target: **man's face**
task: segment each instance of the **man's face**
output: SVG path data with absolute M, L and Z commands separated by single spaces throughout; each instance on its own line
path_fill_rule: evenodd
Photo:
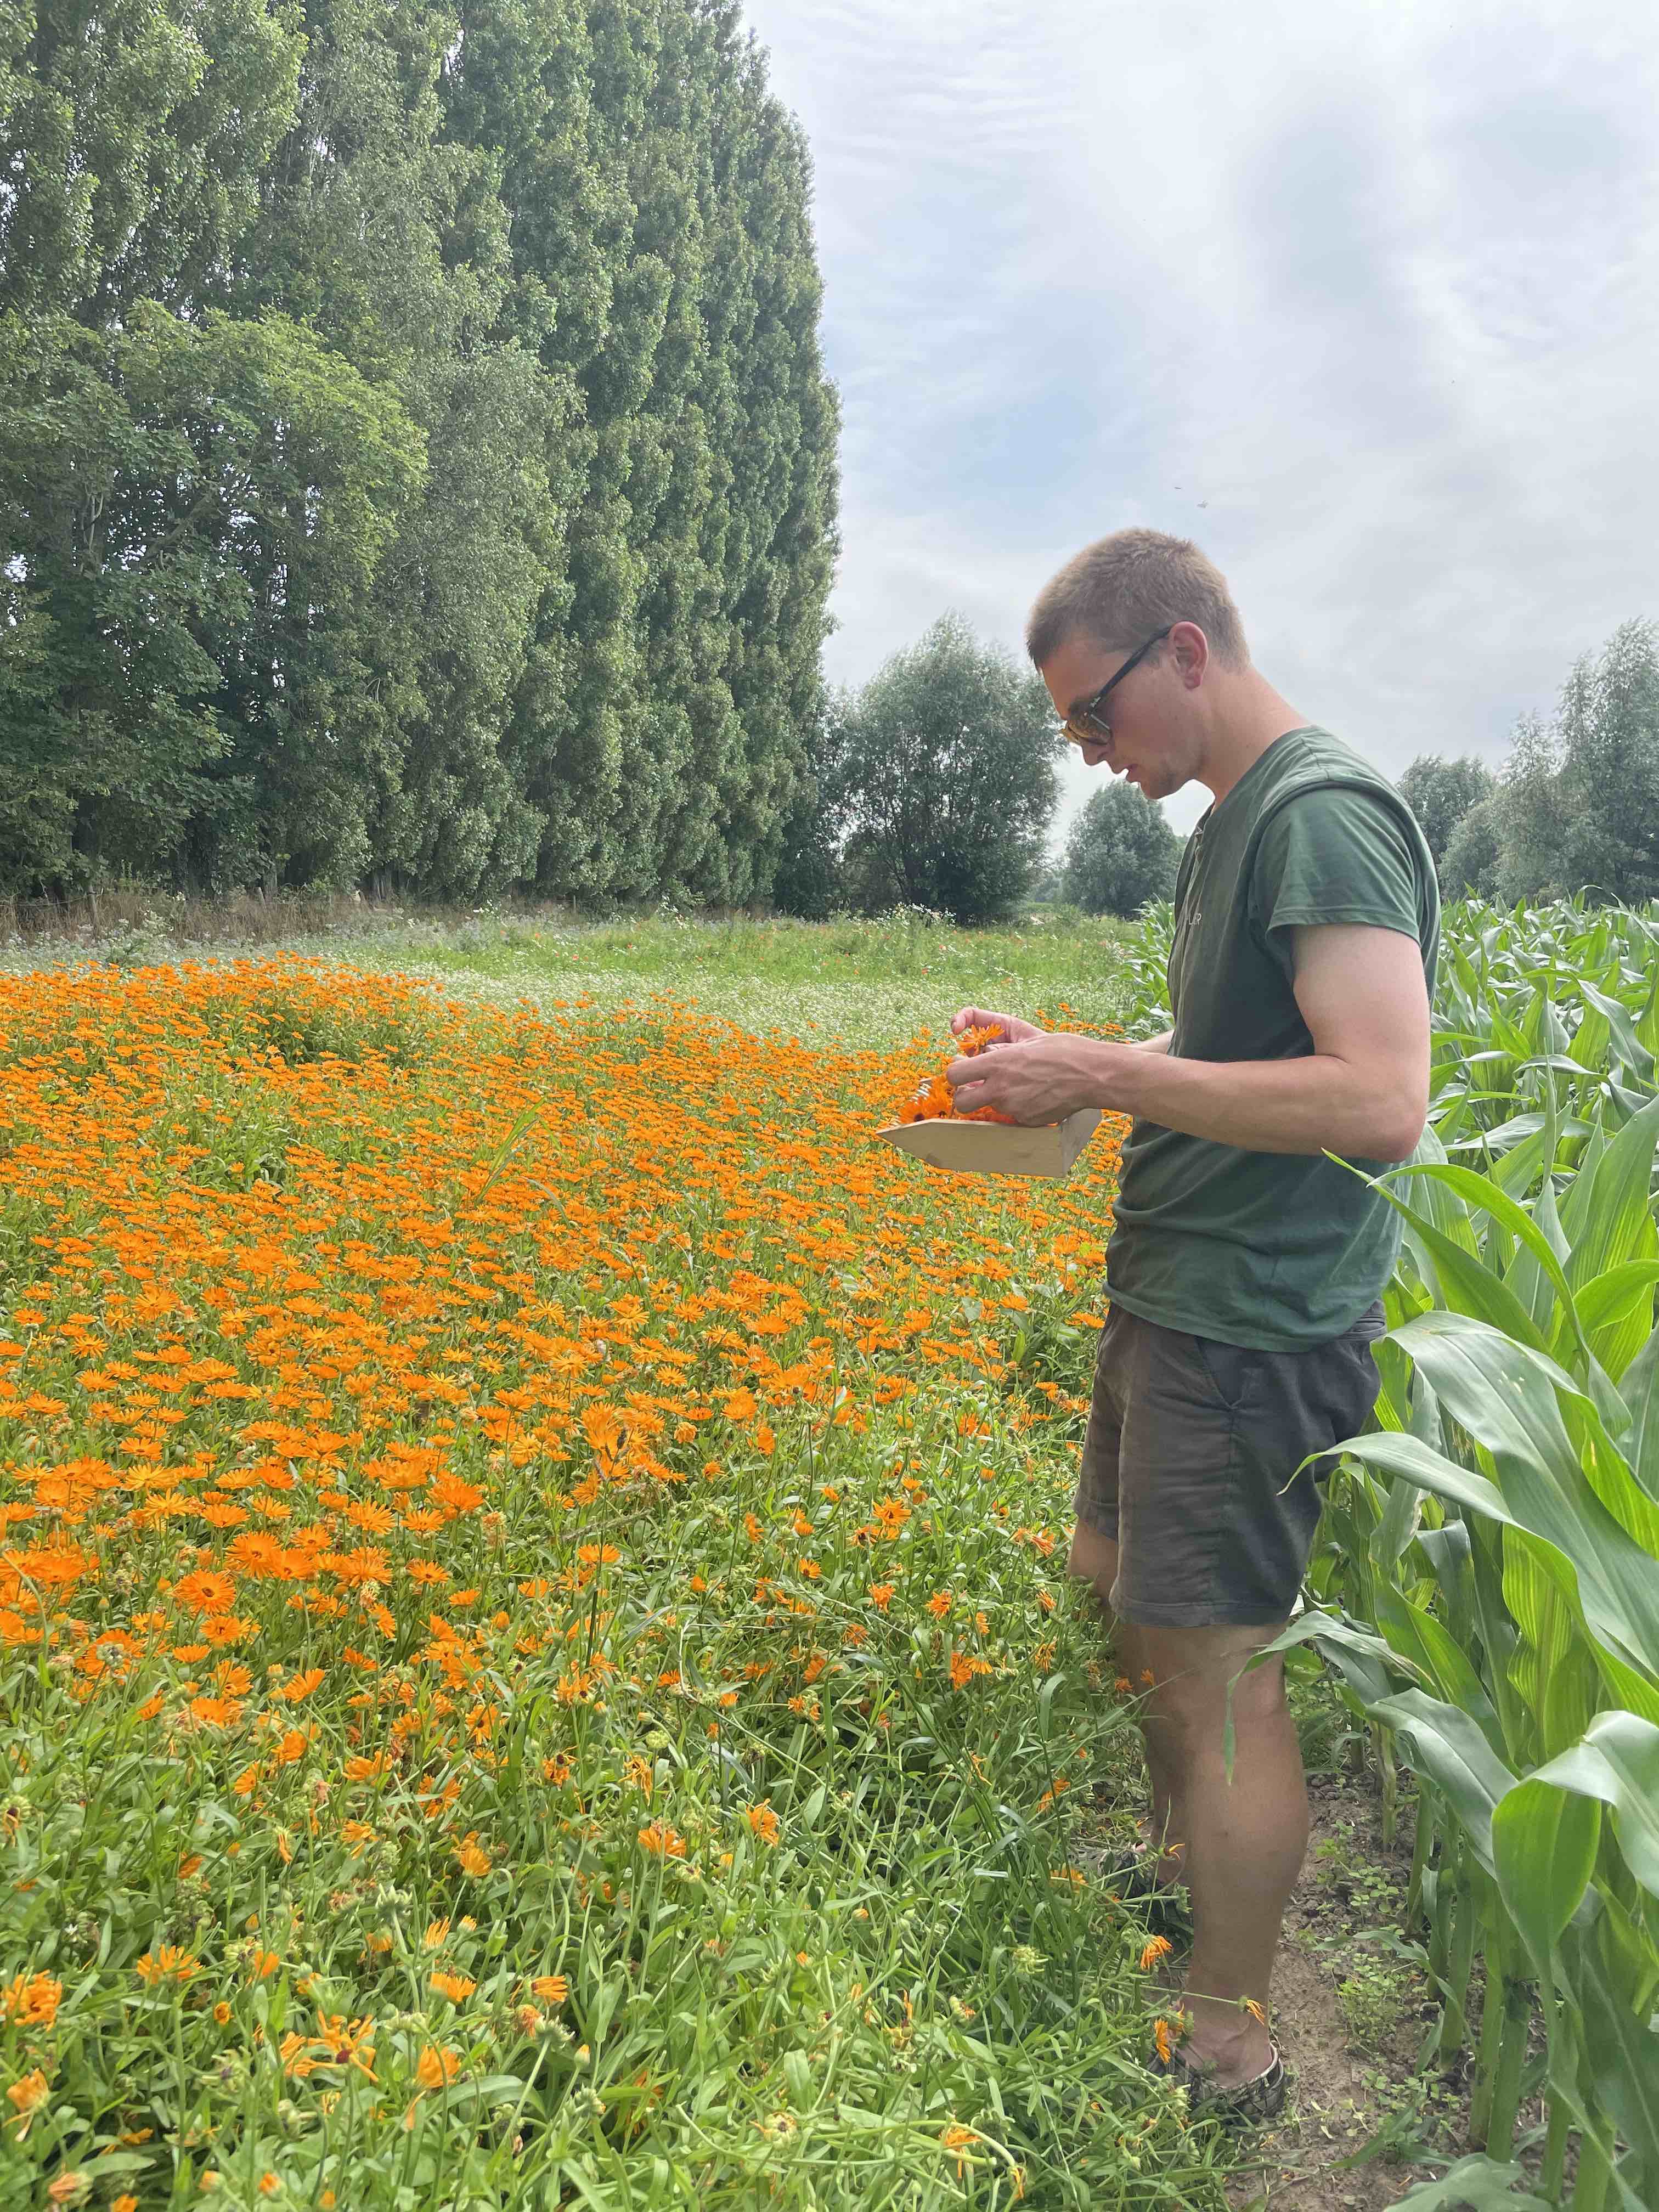
M 1139 663 L 1108 696 L 1100 710 L 1109 726 L 1109 738 L 1085 738 L 1077 749 L 1090 767 L 1101 765 L 1135 783 L 1153 804 L 1180 789 L 1194 775 L 1194 735 L 1184 710 L 1188 696 L 1176 667 L 1175 640 L 1171 637 Z M 1040 670 L 1058 714 L 1063 719 L 1086 704 L 1131 657 L 1131 649 L 1103 647 L 1085 637 L 1076 637 L 1057 647 Z

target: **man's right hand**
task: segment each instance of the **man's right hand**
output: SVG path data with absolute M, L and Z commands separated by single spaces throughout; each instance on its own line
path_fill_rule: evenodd
M 951 1028 L 953 1035 L 961 1035 L 970 1028 L 1000 1026 L 1004 1035 L 998 1042 L 1017 1043 L 1040 1037 L 1048 1033 L 1031 1024 L 1003 1013 L 971 1007 L 962 1009 L 951 1018 Z

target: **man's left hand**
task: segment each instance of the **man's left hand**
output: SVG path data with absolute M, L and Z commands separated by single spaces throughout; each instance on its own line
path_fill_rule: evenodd
M 1103 1106 L 1103 1070 L 1087 1062 L 1099 1049 L 1098 1042 L 1060 1031 L 1018 1043 L 994 1046 L 979 1054 L 956 1058 L 944 1070 L 959 1115 L 988 1106 L 1027 1127 L 1052 1123 L 1085 1106 Z

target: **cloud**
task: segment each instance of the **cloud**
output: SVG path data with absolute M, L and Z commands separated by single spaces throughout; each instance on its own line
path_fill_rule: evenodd
M 1630 615 L 1659 615 L 1659 456 L 1649 396 L 1659 382 L 1658 35 L 1646 0 L 1613 0 L 1582 15 L 1535 0 L 1332 9 L 1316 0 L 1017 6 L 994 0 L 747 0 L 779 94 L 800 115 L 813 148 L 827 358 L 843 392 L 843 543 L 830 672 L 857 682 L 951 605 L 1015 649 L 1034 591 L 1079 544 L 1132 520 L 1194 536 L 1230 577 L 1258 664 L 1302 712 L 1334 727 L 1394 774 L 1420 750 L 1501 753 L 1516 713 L 1550 706 L 1571 661 Z M 1188 792 L 1170 811 L 1184 827 L 1205 801 Z M 1068 813 L 1093 783 L 1071 764 Z

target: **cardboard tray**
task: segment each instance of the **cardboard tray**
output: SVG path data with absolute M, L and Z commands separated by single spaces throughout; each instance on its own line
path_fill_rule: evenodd
M 1083 1108 L 1055 1124 L 1024 1127 L 943 1117 L 885 1125 L 872 1133 L 937 1168 L 958 1173 L 1059 1177 L 1067 1174 L 1101 1119 L 1101 1109 Z

